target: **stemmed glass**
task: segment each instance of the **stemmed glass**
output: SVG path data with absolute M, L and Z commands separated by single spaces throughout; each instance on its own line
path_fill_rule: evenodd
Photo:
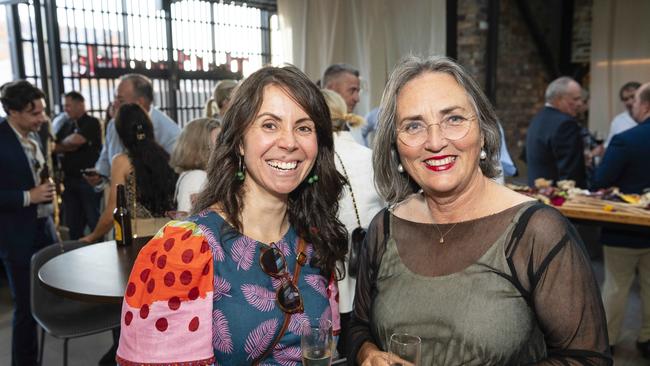
M 395 333 L 391 335 L 389 343 L 389 364 L 392 366 L 417 366 L 420 364 L 421 350 L 421 341 L 420 337 L 414 335 L 403 333 Z

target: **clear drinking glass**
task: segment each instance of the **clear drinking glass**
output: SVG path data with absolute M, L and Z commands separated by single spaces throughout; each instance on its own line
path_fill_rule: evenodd
M 331 364 L 333 344 L 332 329 L 332 325 L 331 320 L 315 318 L 303 323 L 303 333 L 301 337 L 301 347 L 303 366 L 328 366 Z
M 420 365 L 421 349 L 421 341 L 420 337 L 414 335 L 403 333 L 395 333 L 391 335 L 389 343 L 389 364 L 392 366 L 416 366 Z

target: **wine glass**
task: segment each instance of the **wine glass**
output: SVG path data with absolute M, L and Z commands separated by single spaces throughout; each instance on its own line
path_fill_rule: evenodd
M 303 333 L 301 336 L 301 348 L 303 365 L 308 366 L 328 366 L 331 364 L 333 344 L 332 327 L 331 321 L 327 319 L 313 318 L 303 324 Z
M 421 339 L 417 336 L 405 333 L 395 333 L 391 335 L 389 343 L 389 364 L 392 366 L 417 366 L 420 364 L 421 350 Z

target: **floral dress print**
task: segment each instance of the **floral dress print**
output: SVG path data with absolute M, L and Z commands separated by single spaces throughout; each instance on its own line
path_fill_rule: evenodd
M 261 243 L 237 232 L 217 213 L 207 210 L 184 221 L 172 221 L 160 230 L 141 250 L 129 278 L 123 303 L 120 340 L 117 356 L 119 365 L 249 365 L 267 350 L 281 329 L 285 315 L 277 306 L 275 289 L 282 283 L 263 272 L 259 264 Z M 311 318 L 332 319 L 327 279 L 321 275 L 319 269 L 309 265 L 313 252 L 311 244 L 305 246 L 307 261 L 301 270 L 297 285 L 303 298 L 305 312 L 293 314 L 286 332 L 261 365 L 301 365 L 300 343 L 301 323 Z M 274 244 L 285 256 L 290 274 L 295 272 L 298 238 L 291 226 L 282 239 Z

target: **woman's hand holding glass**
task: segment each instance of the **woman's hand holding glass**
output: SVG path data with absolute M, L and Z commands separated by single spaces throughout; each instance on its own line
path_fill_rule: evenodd
M 420 364 L 421 350 L 421 339 L 417 336 L 404 333 L 396 333 L 391 336 L 389 344 L 389 348 L 390 366 L 417 366 Z
M 317 318 L 311 319 L 307 322 L 303 323 L 303 333 L 301 337 L 301 344 L 303 365 L 308 366 L 327 366 L 331 365 L 333 347 L 334 348 L 332 332 L 332 324 L 330 320 Z

